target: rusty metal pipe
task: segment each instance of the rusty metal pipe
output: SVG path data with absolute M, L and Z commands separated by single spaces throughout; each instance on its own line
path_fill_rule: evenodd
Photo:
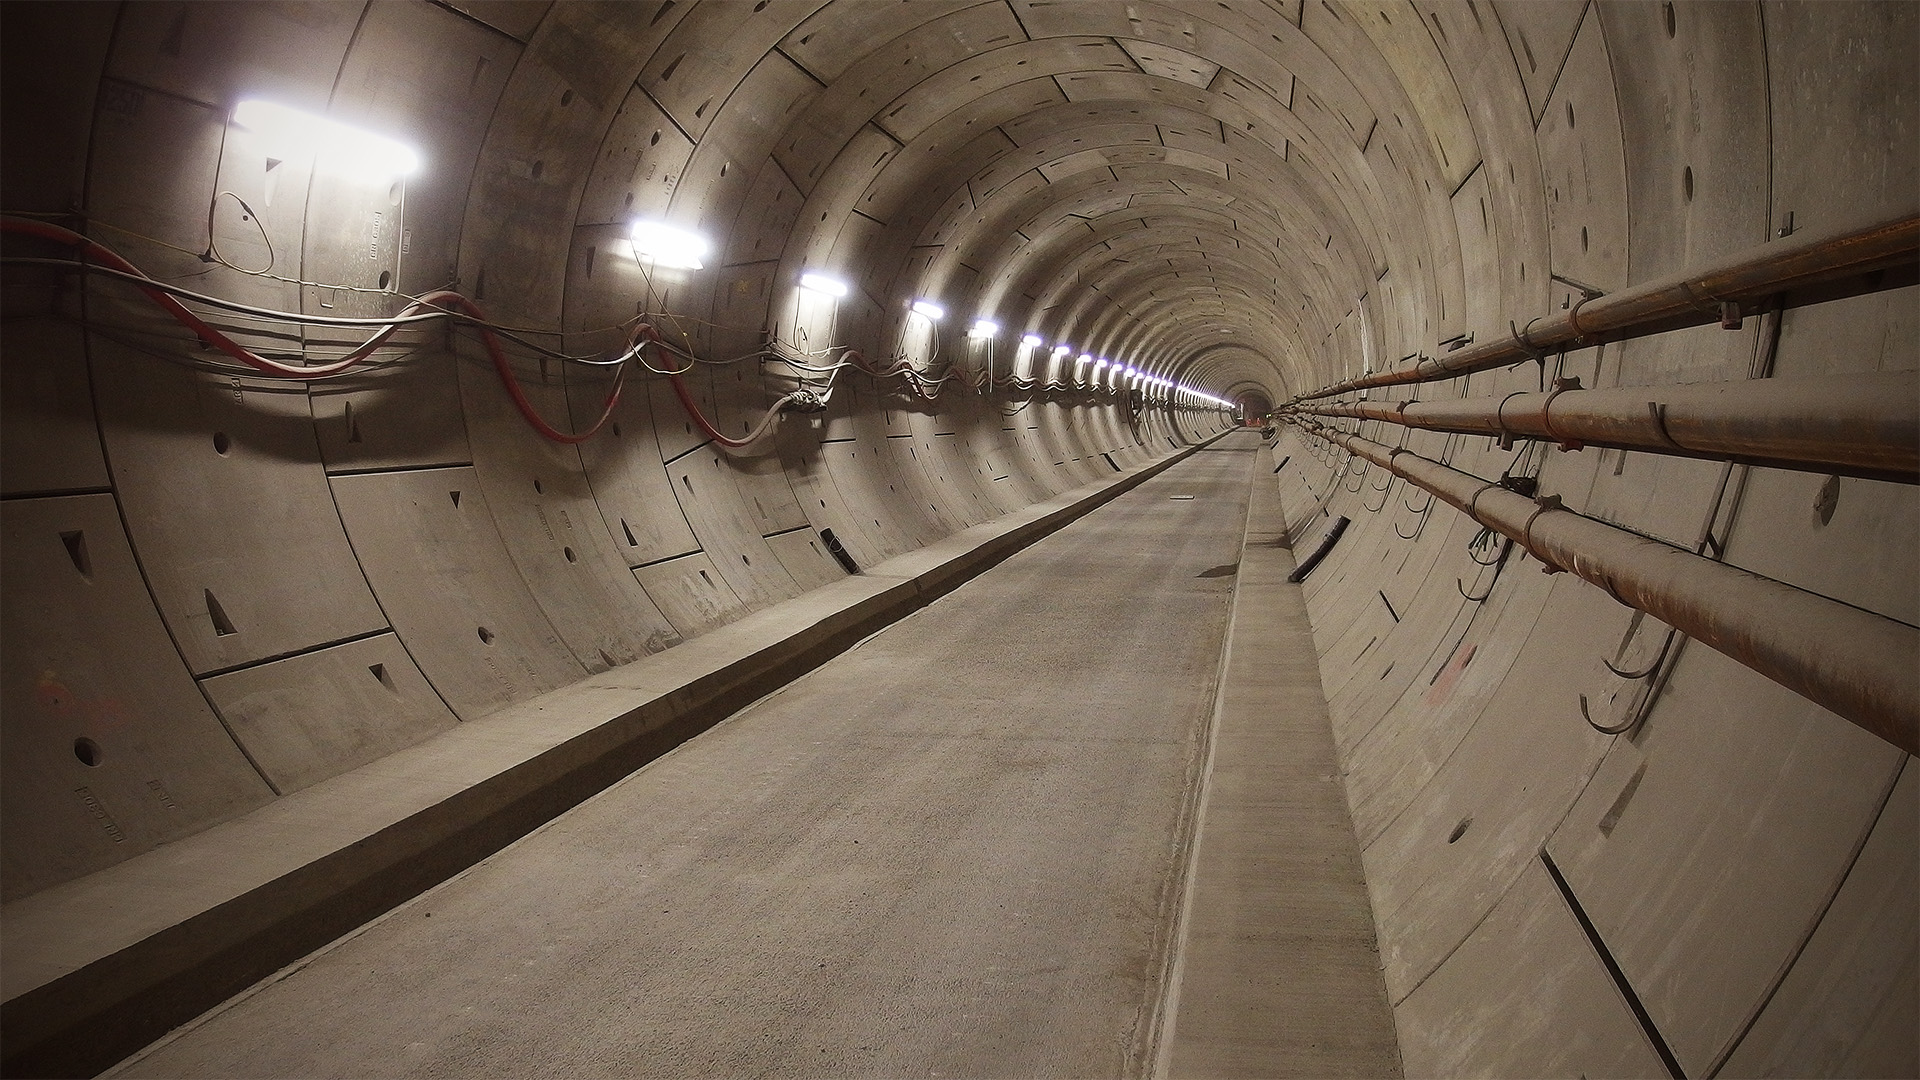
M 1582 347 L 1725 320 L 1724 304 L 1735 305 L 1741 317 L 1760 313 L 1772 297 L 1780 296 L 1785 307 L 1911 283 L 1903 278 L 1890 281 L 1873 277 L 1877 272 L 1920 262 L 1920 216 L 1909 215 L 1863 228 L 1815 233 L 1810 231 L 1750 248 L 1714 265 L 1578 302 L 1568 311 L 1534 319 L 1508 339 L 1486 342 L 1435 358 L 1421 358 L 1412 367 L 1354 378 L 1293 399 L 1297 403 L 1367 388 L 1433 381 L 1511 365 L 1562 347 Z
M 1920 752 L 1920 629 L 1577 514 L 1560 506 L 1556 497 L 1530 498 L 1426 458 L 1295 418 L 1296 425 L 1406 479 L 1512 540 L 1548 567 L 1568 571 L 1604 589 L 1619 602 L 1639 609 L 1911 754 Z
M 1875 373 L 1812 378 L 1772 379 L 1599 390 L 1567 386 L 1543 393 L 1516 393 L 1505 397 L 1436 401 L 1372 401 L 1293 405 L 1293 412 L 1376 420 L 1422 429 L 1497 437 L 1505 442 L 1515 437 L 1554 441 L 1571 450 L 1589 445 L 1920 484 L 1920 372 Z

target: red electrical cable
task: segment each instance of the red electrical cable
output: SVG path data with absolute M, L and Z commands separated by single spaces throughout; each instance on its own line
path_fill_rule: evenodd
M 584 442 L 606 426 L 619 402 L 626 370 L 622 364 L 596 421 L 585 432 L 567 433 L 554 428 L 539 414 L 516 379 L 497 335 L 487 326 L 483 311 L 467 297 L 447 289 L 427 293 L 404 308 L 396 320 L 424 312 L 448 314 L 455 308 L 472 318 L 479 326 L 492 363 L 521 415 L 543 437 L 566 445 Z M 400 324 L 389 324 L 345 357 L 324 365 L 296 367 L 259 356 L 220 332 L 163 289 L 135 283 L 137 288 L 211 347 L 273 377 L 304 380 L 333 375 L 359 364 L 387 342 Z M 88 237 L 50 223 L 16 218 L 0 218 L 0 230 L 35 237 L 74 248 L 109 268 L 143 278 L 148 276 L 116 253 Z M 666 373 L 686 413 L 708 438 L 730 448 L 744 448 L 762 439 L 788 399 L 776 402 L 756 429 L 740 440 L 724 435 L 700 411 L 679 372 Z M 917 374 L 909 361 L 899 357 L 882 370 L 869 367 L 859 350 L 846 350 L 842 361 L 875 379 Z M 630 351 L 643 337 L 665 352 L 656 327 L 644 323 L 636 325 L 628 341 Z M 962 383 L 978 390 L 986 382 L 984 373 L 978 378 L 956 373 Z M 939 394 L 938 384 L 930 394 L 916 378 L 914 392 L 930 400 Z
M 670 371 L 666 374 L 685 412 L 695 425 L 711 440 L 729 448 L 743 448 L 757 442 L 766 434 L 784 406 L 794 395 L 785 395 L 770 407 L 758 427 L 744 437 L 737 439 L 724 435 L 700 411 L 679 371 Z M 665 350 L 657 330 L 652 325 L 643 323 L 635 328 L 634 338 L 644 336 L 664 354 Z
M 591 438 L 608 422 L 619 402 L 626 370 L 624 363 L 618 369 L 599 417 L 586 431 L 578 433 L 563 433 L 547 423 L 527 397 L 514 375 L 498 338 L 487 326 L 481 324 L 482 336 L 495 367 L 507 391 L 525 420 L 546 439 L 563 444 L 578 444 Z M 457 293 L 444 292 L 429 294 L 424 299 L 444 297 L 452 304 L 460 307 L 477 320 L 485 318 L 482 311 L 469 299 Z M 637 327 L 629 342 L 637 336 Z
M 425 294 L 405 307 L 396 319 L 424 312 L 446 312 L 450 308 L 459 308 L 479 323 L 488 352 L 509 394 L 528 423 L 546 439 L 572 445 L 590 438 L 607 423 L 618 403 L 624 379 L 624 364 L 614 381 L 599 418 L 585 433 L 567 434 L 552 427 L 538 413 L 514 377 L 498 338 L 486 324 L 483 311 L 467 297 L 447 289 Z M 294 367 L 257 355 L 214 328 L 164 290 L 146 285 L 136 285 L 147 297 L 196 334 L 205 343 L 240 362 L 276 377 L 304 380 L 337 374 L 363 361 L 390 338 L 400 324 L 390 324 L 345 357 L 323 366 Z M 49 223 L 15 218 L 0 218 L 0 231 L 32 236 L 70 247 L 112 269 L 146 278 L 143 272 L 110 249 L 86 236 Z

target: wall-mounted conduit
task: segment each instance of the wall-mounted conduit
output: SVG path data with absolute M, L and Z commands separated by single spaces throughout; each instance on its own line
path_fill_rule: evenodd
M 1602 588 L 1620 602 L 1651 615 L 1909 753 L 1920 753 L 1920 629 L 1584 516 L 1563 507 L 1557 496 L 1530 497 L 1406 451 L 1376 443 L 1296 417 L 1289 420 L 1309 433 L 1408 480 L 1509 539 L 1552 570 L 1566 570 Z
M 1734 305 L 1733 318 L 1762 313 L 1774 304 L 1791 307 L 1914 284 L 1916 265 L 1920 265 L 1920 216 L 1910 215 L 1864 227 L 1818 233 L 1811 231 L 1749 248 L 1721 262 L 1603 296 L 1585 296 L 1567 311 L 1532 320 L 1506 338 L 1462 349 L 1439 358 L 1421 357 L 1412 367 L 1355 378 L 1294 398 L 1295 403 L 1376 387 L 1436 381 L 1540 358 L 1546 351 L 1566 347 L 1585 347 L 1693 326 L 1728 322 L 1727 304 Z
M 1507 446 L 1516 438 L 1558 442 L 1566 450 L 1588 445 L 1906 483 L 1920 482 L 1920 373 L 1908 371 L 1595 390 L 1565 384 L 1547 392 L 1447 401 L 1365 401 L 1294 406 L 1293 413 L 1372 420 L 1414 428 L 1499 438 Z

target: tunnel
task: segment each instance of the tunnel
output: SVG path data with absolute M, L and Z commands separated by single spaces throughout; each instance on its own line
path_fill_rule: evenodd
M 1920 1069 L 1920 381 L 1920 5 L 1842 0 L 416 0 L 116 3 L 5 2 L 1 324 L 0 1071 L 9 1076 L 1914 1076 Z

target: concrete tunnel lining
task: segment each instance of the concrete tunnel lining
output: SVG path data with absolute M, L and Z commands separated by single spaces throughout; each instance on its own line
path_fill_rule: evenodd
M 730 454 L 701 437 L 663 379 L 635 370 L 603 433 L 573 449 L 529 432 L 473 330 L 402 329 L 389 364 L 307 386 L 230 371 L 122 283 L 14 262 L 6 267 L 0 490 L 6 517 L 4 883 L 8 911 L 437 737 L 636 663 L 666 663 L 706 637 L 844 582 L 823 531 L 866 571 L 1177 455 L 1230 423 L 1225 412 L 1095 389 L 972 388 L 984 372 L 1071 381 L 1082 353 L 1255 407 L 1501 338 L 1533 319 L 1789 234 L 1912 213 L 1920 185 L 1920 19 L 1911 5 L 1500 3 L 747 2 L 555 4 L 381 3 L 5 5 L 4 211 L 81 229 L 157 278 L 262 308 L 384 318 L 408 295 L 452 284 L 500 323 L 568 354 L 612 355 L 641 311 L 704 360 L 751 355 L 775 337 L 789 360 L 902 357 L 926 381 L 957 372 L 936 400 L 845 370 L 821 414 L 787 413 L 760 453 Z M 1888 841 L 1918 813 L 1908 758 L 1577 582 L 1545 578 L 1395 482 L 1284 430 L 1263 473 L 1296 536 L 1324 513 L 1356 524 L 1302 588 L 1409 1072 L 1629 1068 L 1621 1040 L 1664 1041 L 1685 1073 L 1914 1069 L 1912 970 L 1870 959 L 1913 956 L 1914 856 Z M 1591 448 L 1578 452 L 1415 430 L 1405 447 L 1481 477 L 1526 476 L 1583 513 L 1910 625 L 1920 621 L 1913 486 Z M 1920 367 L 1913 286 L 1882 291 L 1639 340 L 1578 347 L 1424 391 L 1469 398 L 1542 391 L 1553 374 L 1607 389 Z M 415 143 L 426 163 L 401 186 L 363 189 L 293 156 L 268 167 L 230 110 L 256 96 Z M 692 369 L 694 405 L 730 436 L 748 431 L 805 370 L 754 363 Z M 598 415 L 607 377 L 509 342 L 510 377 L 554 426 L 583 429 Z M 702 271 L 647 270 L 624 235 L 643 216 L 698 230 L 713 242 Z M 281 357 L 334 357 L 356 332 L 221 316 L 236 341 Z M 1600 737 L 1572 709 L 1576 697 L 1637 721 L 1631 735 Z M 795 288 L 805 269 L 840 273 L 850 295 L 827 305 Z M 1536 1027 L 1504 1014 L 1518 993 L 1539 999 Z M 908 311 L 923 296 L 948 310 L 935 332 Z M 1521 943 L 1542 943 L 1514 981 L 1499 972 Z M 64 255 L 9 234 L 8 257 Z M 1541 1041 L 1555 1025 L 1594 1034 L 1565 1047 Z M 1000 324 L 993 343 L 967 338 L 976 317 Z

